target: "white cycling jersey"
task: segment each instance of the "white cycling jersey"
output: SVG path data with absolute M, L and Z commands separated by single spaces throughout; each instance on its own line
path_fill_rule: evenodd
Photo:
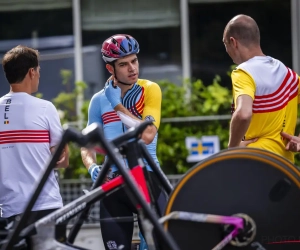
M 53 104 L 48 101 L 34 97 L 23 92 L 17 93 L 10 93 L 0 98 L 0 204 L 2 204 L 3 216 L 4 218 L 19 214 L 23 212 L 49 162 L 51 154 L 50 147 L 57 145 L 61 139 L 62 129 L 57 111 Z M 37 211 L 41 210 L 59 208 L 63 205 L 61 196 L 59 190 L 59 186 L 53 170 L 32 210 Z

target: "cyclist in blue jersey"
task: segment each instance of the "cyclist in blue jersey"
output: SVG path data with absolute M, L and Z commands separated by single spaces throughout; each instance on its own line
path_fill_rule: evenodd
M 96 122 L 102 125 L 104 134 L 106 139 L 111 140 L 125 132 L 128 128 L 137 126 L 142 120 L 151 120 L 155 126 L 149 126 L 142 135 L 142 138 L 145 143 L 150 154 L 159 167 L 159 164 L 156 153 L 157 139 L 157 133 L 160 123 L 162 93 L 159 85 L 148 80 L 138 78 L 139 74 L 139 64 L 137 56 L 139 52 L 139 44 L 131 35 L 118 34 L 110 37 L 104 41 L 101 52 L 103 59 L 106 63 L 106 68 L 112 76 L 106 83 L 104 88 L 93 96 L 90 103 L 88 113 L 88 125 Z M 131 203 L 124 190 L 119 190 L 100 201 L 100 207 L 101 231 L 106 250 L 117 249 L 131 249 L 131 245 L 133 230 L 133 220 L 128 222 L 122 222 L 103 220 L 101 219 L 121 217 L 129 217 L 136 213 L 136 209 Z M 96 161 L 96 155 L 94 151 L 83 148 L 81 152 L 83 162 L 91 176 L 94 182 L 101 170 L 101 166 Z M 164 195 L 160 186 L 155 184 L 154 196 L 156 200 L 161 200 L 165 203 L 167 199 L 161 199 Z M 118 169 L 115 166 L 111 166 L 111 171 L 105 180 L 109 181 L 119 175 Z M 159 183 L 149 165 L 145 164 L 153 183 Z M 126 158 L 121 161 L 127 166 Z M 161 204 L 162 209 L 166 204 Z

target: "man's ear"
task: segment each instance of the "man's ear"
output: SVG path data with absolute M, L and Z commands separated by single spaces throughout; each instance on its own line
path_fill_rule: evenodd
M 28 71 L 29 76 L 32 80 L 35 76 L 36 72 L 34 69 L 35 68 L 30 68 Z
M 110 64 L 106 64 L 106 68 L 109 72 L 110 74 L 114 75 L 114 69 L 112 65 Z
M 231 44 L 232 43 L 234 47 L 237 47 L 237 41 L 234 37 L 230 37 L 229 39 Z

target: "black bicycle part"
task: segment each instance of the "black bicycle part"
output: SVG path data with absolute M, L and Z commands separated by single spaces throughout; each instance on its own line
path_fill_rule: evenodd
M 170 190 L 165 178 L 164 178 L 162 173 L 149 154 L 147 149 L 143 151 L 146 147 L 143 141 L 136 137 L 133 139 L 129 137 L 123 136 L 127 139 L 126 143 L 123 142 L 121 143 L 117 140 L 113 142 L 115 146 L 118 146 L 122 155 L 125 155 L 128 162 L 129 170 L 139 165 L 143 166 L 143 170 L 146 182 L 149 192 L 152 208 L 155 212 L 158 217 L 162 216 L 163 211 L 159 206 L 158 202 L 154 197 L 151 190 L 154 190 L 153 185 L 149 176 L 149 172 L 144 165 L 143 157 L 146 156 L 149 161 L 147 161 L 150 166 L 156 175 L 159 179 L 158 180 L 166 186 L 168 191 Z M 132 192 L 128 192 L 126 185 L 125 190 L 128 196 L 133 202 L 134 206 L 138 205 L 138 201 L 133 197 Z M 154 239 L 155 248 L 159 248 L 159 242 L 155 234 Z M 142 228 L 141 229 L 145 234 L 145 230 L 141 224 Z M 139 216 L 144 217 L 140 214 Z
M 241 212 L 250 216 L 256 222 L 257 232 L 254 241 L 249 245 L 241 248 L 247 250 L 258 249 L 268 249 L 275 250 L 284 249 L 288 250 L 299 249 L 297 234 L 300 221 L 299 213 L 300 205 L 300 177 L 292 169 L 288 171 L 291 166 L 278 161 L 264 155 L 264 151 L 260 153 L 244 149 L 245 152 L 232 151 L 225 154 L 220 154 L 203 161 L 189 170 L 177 184 L 172 193 L 165 213 L 166 215 L 174 211 L 180 211 L 223 215 L 230 216 Z M 191 249 L 195 246 L 200 246 L 204 249 L 211 249 L 224 238 L 225 232 L 219 224 L 199 223 L 173 220 L 165 223 L 165 229 L 175 238 L 181 250 Z M 288 236 L 296 239 L 293 244 L 283 240 Z M 236 246 L 228 245 L 223 249 L 234 250 Z
M 150 121 L 143 121 L 138 127 L 134 128 L 133 127 L 127 130 L 126 132 L 110 141 L 112 142 L 111 143 L 118 148 L 119 148 L 124 145 L 128 143 L 127 142 L 133 139 L 136 140 L 140 137 L 143 131 L 149 126 L 153 126 L 153 123 Z
M 169 234 L 165 232 L 161 224 L 159 223 L 157 215 L 153 213 L 141 194 L 133 178 L 129 173 L 127 169 L 125 169 L 117 158 L 115 149 L 110 142 L 106 141 L 102 133 L 102 128 L 100 128 L 98 124 L 93 124 L 88 127 L 80 134 L 76 131 L 70 128 L 69 128 L 64 132 L 61 140 L 47 168 L 29 202 L 28 203 L 24 212 L 14 231 L 9 235 L 7 243 L 1 249 L 12 249 L 20 233 L 23 228 L 26 217 L 31 210 L 51 172 L 55 166 L 66 144 L 71 141 L 75 142 L 82 147 L 88 147 L 99 142 L 106 151 L 109 158 L 117 167 L 121 174 L 131 194 L 129 197 L 133 197 L 132 203 L 138 202 L 147 217 L 160 235 L 165 244 L 173 250 L 179 250 L 178 246 Z M 140 135 L 143 130 L 149 125 L 149 122 L 143 122 L 140 126 L 135 129 L 129 131 L 131 137 L 135 137 L 135 135 Z M 34 224 L 37 224 L 45 218 L 54 220 L 55 216 L 62 211 L 65 213 L 69 210 L 64 207 L 48 215 Z M 123 133 L 122 138 L 129 139 L 128 135 L 124 134 Z M 71 216 L 69 213 L 69 219 L 78 214 L 74 212 Z M 90 196 L 90 193 L 83 197 Z M 95 189 L 91 193 L 94 194 Z M 70 203 L 70 205 L 74 205 L 74 203 Z M 67 206 L 70 209 L 69 203 Z
M 163 187 L 169 196 L 173 190 L 173 187 L 165 175 L 159 167 L 157 166 L 146 147 L 143 141 L 139 140 L 141 141 L 138 141 L 142 155 L 145 159 L 153 171 L 156 175 Z
M 285 158 L 281 156 L 270 151 L 265 150 L 257 148 L 246 147 L 239 147 L 235 148 L 232 148 L 220 151 L 219 153 L 215 155 L 216 157 L 216 155 L 232 153 L 237 154 L 241 153 L 244 154 L 244 153 L 251 154 L 251 153 L 258 154 L 256 153 L 264 155 L 264 157 L 268 157 L 275 161 L 275 160 L 279 162 L 279 164 L 283 164 L 283 167 L 288 171 L 294 175 L 300 177 L 300 171 L 298 167 L 294 164 Z
M 105 197 L 109 193 L 121 188 L 121 185 L 111 190 L 107 193 L 100 187 L 97 188 L 91 191 L 86 195 L 84 195 L 66 205 L 52 213 L 46 216 L 22 230 L 21 235 L 23 238 L 28 237 L 28 235 L 34 235 L 39 232 L 37 232 L 40 225 L 44 225 L 51 222 L 55 222 L 55 224 L 63 223 L 68 221 L 74 217 L 79 213 L 85 209 L 85 207 L 90 206 L 101 198 Z M 76 246 L 72 245 L 73 248 L 80 249 L 85 249 Z M 71 245 L 67 241 L 65 245 Z
M 80 229 L 86 219 L 88 218 L 90 210 L 91 210 L 91 205 L 89 205 L 77 216 L 74 222 L 73 226 L 70 231 L 67 238 L 67 242 L 71 244 L 73 244 Z M 108 160 L 106 160 L 103 165 L 101 170 L 96 180 L 92 185 L 90 189 L 90 191 L 94 190 L 97 187 L 101 186 L 102 182 L 103 183 L 110 168 L 110 161 Z
M 111 162 L 115 163 L 122 176 L 124 179 L 129 198 L 132 200 L 133 204 L 139 204 L 141 207 L 145 215 L 150 221 L 158 234 L 160 235 L 162 240 L 167 244 L 170 249 L 174 250 L 179 249 L 177 245 L 170 235 L 165 232 L 161 224 L 159 223 L 157 215 L 150 210 L 152 209 L 148 205 L 144 199 L 131 175 L 129 173 L 127 169 L 123 167 L 122 163 L 118 159 L 115 152 L 113 145 L 107 141 L 103 138 L 98 138 L 100 139 L 104 149 L 107 151 L 107 155 Z M 114 140 L 114 144 L 117 144 L 124 149 L 121 150 L 127 149 L 128 163 L 130 168 L 136 167 L 140 164 L 140 160 L 137 154 L 139 155 L 139 149 L 134 141 L 138 139 L 146 128 L 154 123 L 146 121 L 141 123 L 138 127 L 129 129 L 129 131 L 123 134 Z M 103 135 L 102 134 L 99 129 L 99 135 Z M 137 150 L 134 155 L 133 151 Z
M 122 150 L 124 154 L 128 154 L 128 164 L 131 169 L 135 166 L 139 165 L 137 158 L 143 156 L 151 168 L 158 178 L 167 194 L 169 195 L 173 188 L 167 178 L 158 167 L 150 155 L 143 141 L 139 139 L 139 136 L 146 127 L 154 124 L 150 121 L 143 122 L 143 127 L 140 126 L 136 129 L 131 129 L 125 133 L 111 141 L 112 144 L 119 148 L 122 153 Z M 75 220 L 74 225 L 71 229 L 69 234 L 67 238 L 67 243 L 73 244 L 81 227 L 88 216 L 91 207 L 87 207 Z M 93 184 L 90 190 L 92 190 L 102 184 L 109 169 L 110 163 L 108 163 L 109 159 L 108 157 L 96 180 Z M 151 201 L 155 204 L 157 209 L 159 206 L 152 196 L 150 191 Z M 144 169 L 145 176 L 148 181 L 149 179 L 147 176 L 148 172 Z M 153 190 L 151 187 L 151 183 L 149 181 L 149 191 Z M 128 142 L 130 143 L 128 146 Z

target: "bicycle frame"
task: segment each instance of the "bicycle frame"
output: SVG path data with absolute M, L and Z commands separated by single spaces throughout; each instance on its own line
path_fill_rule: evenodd
M 244 227 L 243 219 L 238 217 L 227 216 L 223 216 L 207 214 L 203 214 L 188 212 L 175 211 L 159 219 L 160 223 L 164 223 L 169 220 L 183 220 L 195 222 L 211 223 L 218 224 L 232 225 L 235 227 L 234 228 L 220 243 L 215 246 L 212 250 L 220 250 L 224 248 L 235 236 L 237 236 L 241 229 L 242 231 Z
M 82 147 L 89 147 L 93 144 L 100 143 L 106 152 L 110 160 L 116 165 L 122 176 L 131 194 L 130 198 L 134 204 L 138 203 L 141 209 L 137 210 L 142 218 L 145 213 L 145 216 L 155 228 L 169 248 L 175 250 L 179 250 L 178 246 L 168 233 L 164 231 L 163 227 L 158 221 L 157 215 L 152 212 L 149 205 L 140 192 L 133 178 L 128 171 L 128 170 L 123 167 L 116 155 L 117 149 L 109 142 L 104 138 L 102 130 L 98 124 L 92 124 L 80 133 L 70 128 L 66 129 L 58 146 L 51 160 L 35 190 L 30 200 L 27 205 L 25 210 L 12 233 L 8 236 L 8 240 L 4 244 L 1 249 L 12 249 L 18 238 L 20 233 L 24 227 L 25 222 L 28 216 L 51 172 L 55 166 L 66 144 L 72 141 L 77 143 Z M 137 128 L 129 129 L 127 133 L 119 138 L 123 140 L 133 138 L 137 138 L 144 130 L 147 126 L 152 125 L 152 122 L 144 122 Z
M 54 229 L 57 224 L 63 223 L 69 220 L 74 217 L 85 209 L 86 207 L 91 205 L 100 199 L 119 189 L 123 187 L 126 182 L 122 176 L 119 176 L 114 179 L 96 188 L 87 194 L 80 197 L 72 202 L 52 213 L 39 220 L 22 231 L 23 236 L 31 234 L 34 229 L 37 233 L 32 237 L 34 249 L 55 249 L 55 247 L 63 247 L 67 249 L 84 249 L 74 246 L 67 246 L 54 240 Z M 143 195 L 147 204 L 149 205 L 150 199 L 145 179 L 143 173 L 142 167 L 138 166 L 130 171 L 130 175 L 134 178 L 139 187 L 139 190 Z
M 119 176 L 109 182 L 104 184 L 85 195 L 72 202 L 60 209 L 41 219 L 32 225 L 26 228 L 23 232 L 24 235 L 30 234 L 34 229 L 38 233 L 32 237 L 34 246 L 33 250 L 37 250 L 42 248 L 46 250 L 49 249 L 54 249 L 57 247 L 63 247 L 63 249 L 71 250 L 78 249 L 85 249 L 75 246 L 65 245 L 54 240 L 55 225 L 69 220 L 84 210 L 88 206 L 92 205 L 93 203 L 115 191 L 123 186 L 125 182 L 122 176 Z M 235 227 L 232 232 L 221 241 L 218 245 L 213 248 L 213 250 L 219 250 L 225 247 L 239 232 L 239 230 L 243 229 L 243 220 L 240 218 L 227 216 L 223 216 L 185 212 L 178 212 L 176 211 L 159 219 L 160 224 L 170 220 L 186 220 L 195 222 L 199 222 L 232 225 Z M 129 171 L 135 180 L 139 187 L 140 192 L 144 195 L 147 204 L 150 204 L 150 199 L 142 167 L 138 166 Z M 49 231 L 52 236 L 53 237 L 49 237 Z
M 159 167 L 158 167 L 149 153 L 143 141 L 139 140 L 132 140 L 124 146 L 124 141 L 117 138 L 110 142 L 118 148 L 122 147 L 121 151 L 126 155 L 129 160 L 129 169 L 134 167 L 139 163 L 134 159 L 143 158 L 146 160 L 148 164 L 151 168 L 161 184 L 168 195 L 173 191 L 173 187 L 165 175 Z M 68 236 L 67 241 L 69 244 L 73 244 L 80 229 L 84 222 L 88 217 L 91 206 L 89 205 L 79 214 L 74 223 L 73 227 L 72 227 Z M 104 163 L 102 168 L 96 180 L 93 184 L 90 190 L 94 189 L 102 184 L 109 170 L 111 162 L 108 158 Z M 158 204 L 152 199 L 151 192 L 151 183 L 149 183 L 150 188 L 149 188 L 151 200 L 155 206 L 158 211 Z M 96 147 L 95 151 L 101 154 L 106 153 Z M 147 171 L 144 172 L 147 173 Z

